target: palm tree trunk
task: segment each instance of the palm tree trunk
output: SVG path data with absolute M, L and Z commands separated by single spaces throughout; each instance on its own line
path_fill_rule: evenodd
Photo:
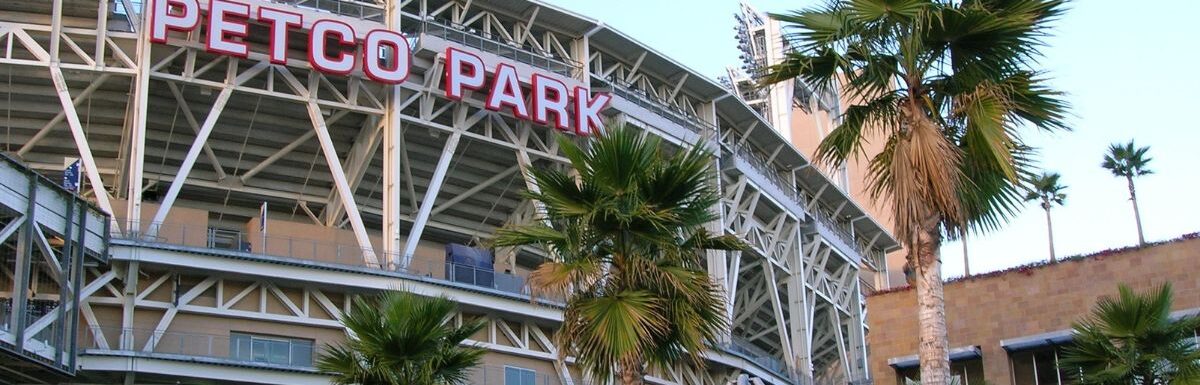
M 971 276 L 969 264 L 967 237 L 965 230 L 961 238 L 963 249 L 964 274 L 967 277 Z
M 621 381 L 623 385 L 641 385 L 643 377 L 639 366 L 631 365 L 622 365 L 620 373 Z
M 1055 264 L 1056 260 L 1056 256 L 1054 244 L 1053 231 L 1050 206 L 1048 202 L 1043 205 L 1044 209 L 1045 207 L 1047 226 L 1048 234 L 1049 250 L 1050 262 Z
M 1127 176 L 1128 187 L 1134 211 L 1138 234 L 1139 245 L 1146 245 L 1142 225 L 1140 218 L 1140 214 L 1137 202 L 1136 193 L 1132 176 Z
M 915 237 L 914 247 L 910 247 L 910 252 L 916 255 L 916 287 L 919 323 L 919 341 L 918 352 L 920 365 L 921 383 L 925 385 L 947 385 L 950 376 L 948 338 L 945 317 L 944 294 L 941 273 L 940 248 L 942 240 L 938 227 L 940 219 L 936 214 L 923 221 Z

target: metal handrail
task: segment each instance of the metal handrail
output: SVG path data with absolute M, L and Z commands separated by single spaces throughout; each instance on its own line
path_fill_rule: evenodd
M 252 355 L 249 359 L 238 356 L 233 336 L 215 334 L 112 327 L 91 327 L 88 332 L 83 334 L 80 346 L 87 352 L 95 354 L 103 352 L 118 352 L 140 354 L 162 354 L 180 356 L 209 358 L 258 365 L 264 365 L 295 370 L 313 371 L 316 364 L 325 348 L 315 343 L 298 343 L 289 338 L 287 342 L 290 355 L 293 348 L 309 349 L 308 359 L 297 362 L 290 358 L 288 364 L 255 360 Z M 467 383 L 483 385 L 505 385 L 507 366 L 481 365 L 469 369 L 467 375 Z M 562 385 L 558 376 L 534 372 L 534 385 Z M 99 336 L 104 336 L 103 345 Z
M 633 88 L 629 85 L 611 78 L 604 79 L 594 76 L 592 80 L 604 84 L 613 93 L 664 118 L 702 135 L 715 132 L 717 128 L 714 124 L 703 120 L 699 117 L 681 110 L 667 103 L 652 97 L 639 90 Z
M 108 327 L 90 327 L 89 332 L 84 334 L 79 346 L 85 351 L 116 351 L 214 358 L 242 362 L 264 364 L 275 366 L 297 368 L 312 368 L 314 361 L 321 349 L 314 343 L 297 343 L 288 338 L 287 342 L 290 355 L 294 347 L 309 349 L 308 360 L 297 363 L 289 359 L 289 363 L 267 362 L 238 357 L 235 342 L 231 335 L 220 335 L 204 333 L 165 331 L 147 329 Z
M 423 278 L 469 285 L 527 297 L 531 294 L 525 276 L 491 270 L 480 267 L 449 263 L 440 257 L 418 256 L 412 259 L 408 266 L 400 266 L 392 261 L 402 261 L 398 253 L 360 248 L 355 244 L 347 244 L 320 239 L 266 234 L 250 234 L 238 230 L 213 228 L 170 223 L 142 223 L 135 221 L 122 221 L 130 231 L 113 235 L 115 239 L 150 245 L 156 244 L 225 250 L 255 255 L 292 258 L 316 262 L 350 267 L 374 269 L 403 273 Z M 538 298 L 562 303 L 562 298 L 538 294 Z M 379 263 L 369 263 L 364 260 L 364 256 L 374 256 Z
M 808 207 L 811 199 L 806 196 L 782 175 L 783 171 L 775 167 L 763 157 L 761 153 L 754 151 L 746 146 L 726 145 L 732 154 L 744 160 L 777 186 L 787 196 L 803 207 Z M 848 224 L 837 220 L 830 215 L 823 206 L 818 203 L 808 213 L 827 228 L 838 238 L 864 257 L 872 257 L 874 261 L 882 260 L 882 254 L 855 241 Z
M 359 2 L 344 0 L 268 0 L 274 3 L 298 7 L 317 11 L 321 11 L 343 16 L 356 17 L 354 18 L 382 23 L 386 22 L 386 11 L 383 7 Z
M 568 59 L 555 57 L 542 53 L 536 52 L 524 46 L 496 39 L 486 34 L 468 27 L 434 19 L 412 21 L 421 24 L 421 33 L 433 36 L 515 60 L 565 76 L 571 77 L 582 68 L 581 64 Z
M 778 358 L 755 346 L 750 342 L 737 337 L 732 337 L 729 341 L 717 344 L 716 347 L 726 352 L 742 357 L 775 374 L 783 377 L 791 381 L 796 384 L 808 385 L 813 383 L 812 379 L 794 372 L 786 365 L 782 359 Z

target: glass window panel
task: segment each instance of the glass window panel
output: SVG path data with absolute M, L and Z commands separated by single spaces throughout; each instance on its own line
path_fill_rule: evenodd
M 254 338 L 251 345 L 252 356 L 251 360 L 257 362 L 268 362 L 268 354 L 269 352 L 268 341 L 260 339 Z
M 1036 375 L 1038 385 L 1058 385 L 1058 372 L 1053 349 L 1035 351 L 1032 356 L 1035 361 Z
M 505 385 L 519 385 L 520 381 L 520 373 L 518 369 L 510 367 L 505 367 Z
M 270 340 L 269 345 L 270 350 L 268 362 L 278 364 L 290 364 L 290 344 L 288 341 Z
M 951 362 L 951 373 L 952 377 L 958 378 L 959 383 L 963 385 L 982 384 L 984 383 L 982 364 L 982 359 L 975 359 L 959 360 Z M 916 377 L 919 377 L 919 369 L 913 368 L 918 372 Z
M 536 372 L 533 370 L 515 367 L 505 366 L 505 385 L 536 385 Z
M 897 371 L 898 385 L 906 385 L 906 380 L 919 381 L 920 377 L 919 367 L 910 367 L 912 368 L 898 369 Z
M 1026 352 L 1018 352 L 1011 355 L 1012 370 L 1014 385 L 1036 385 L 1036 375 L 1034 367 L 1034 361 L 1032 352 L 1024 351 Z
M 240 334 L 231 334 L 231 342 L 230 346 L 232 350 L 231 354 L 232 358 L 240 360 L 251 360 L 251 340 L 249 336 Z
M 312 343 L 302 340 L 293 340 L 291 346 L 291 364 L 297 366 L 312 366 L 312 358 L 313 348 Z

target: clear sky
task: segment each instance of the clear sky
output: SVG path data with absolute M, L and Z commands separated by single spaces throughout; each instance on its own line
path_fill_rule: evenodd
M 1200 61 L 1200 0 L 1152 0 L 1136 2 L 1117 0 L 1076 0 L 1056 26 L 1040 64 L 1072 105 L 1070 124 L 1075 131 L 1052 134 L 1026 133 L 1025 140 L 1041 149 L 1040 164 L 1044 169 L 1061 173 L 1068 197 L 1065 206 L 1053 208 L 1057 252 L 1060 257 L 1135 244 L 1138 240 L 1125 182 L 1098 166 L 1109 143 L 1136 139 L 1138 145 L 1150 145 L 1151 167 L 1156 173 L 1136 180 L 1147 241 L 1167 239 L 1200 230 L 1200 122 L 1194 117 L 1200 109 L 1200 69 L 1194 68 Z M 549 0 L 553 4 L 602 21 L 712 79 L 724 73 L 725 66 L 738 64 L 733 14 L 739 10 L 737 0 Z M 1041 208 L 1032 202 L 1002 230 L 968 239 L 973 274 L 1048 259 L 1045 216 Z M 816 0 L 748 0 L 751 5 L 764 12 L 783 12 L 822 3 Z M 944 275 L 954 277 L 963 273 L 962 245 L 952 242 L 943 248 Z

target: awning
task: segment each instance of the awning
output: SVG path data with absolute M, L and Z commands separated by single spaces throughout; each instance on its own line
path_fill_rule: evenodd
M 981 358 L 981 350 L 979 346 L 966 346 L 950 349 L 949 354 L 950 361 L 957 361 Z M 910 356 L 895 357 L 888 360 L 889 365 L 897 369 L 905 369 L 919 366 L 919 356 L 915 354 Z
M 1060 345 L 1068 343 L 1073 340 L 1074 331 L 1071 329 L 1065 329 L 1051 332 L 1009 339 L 1001 340 L 1001 347 L 1007 351 L 1011 352 L 1031 349 L 1043 347 Z

